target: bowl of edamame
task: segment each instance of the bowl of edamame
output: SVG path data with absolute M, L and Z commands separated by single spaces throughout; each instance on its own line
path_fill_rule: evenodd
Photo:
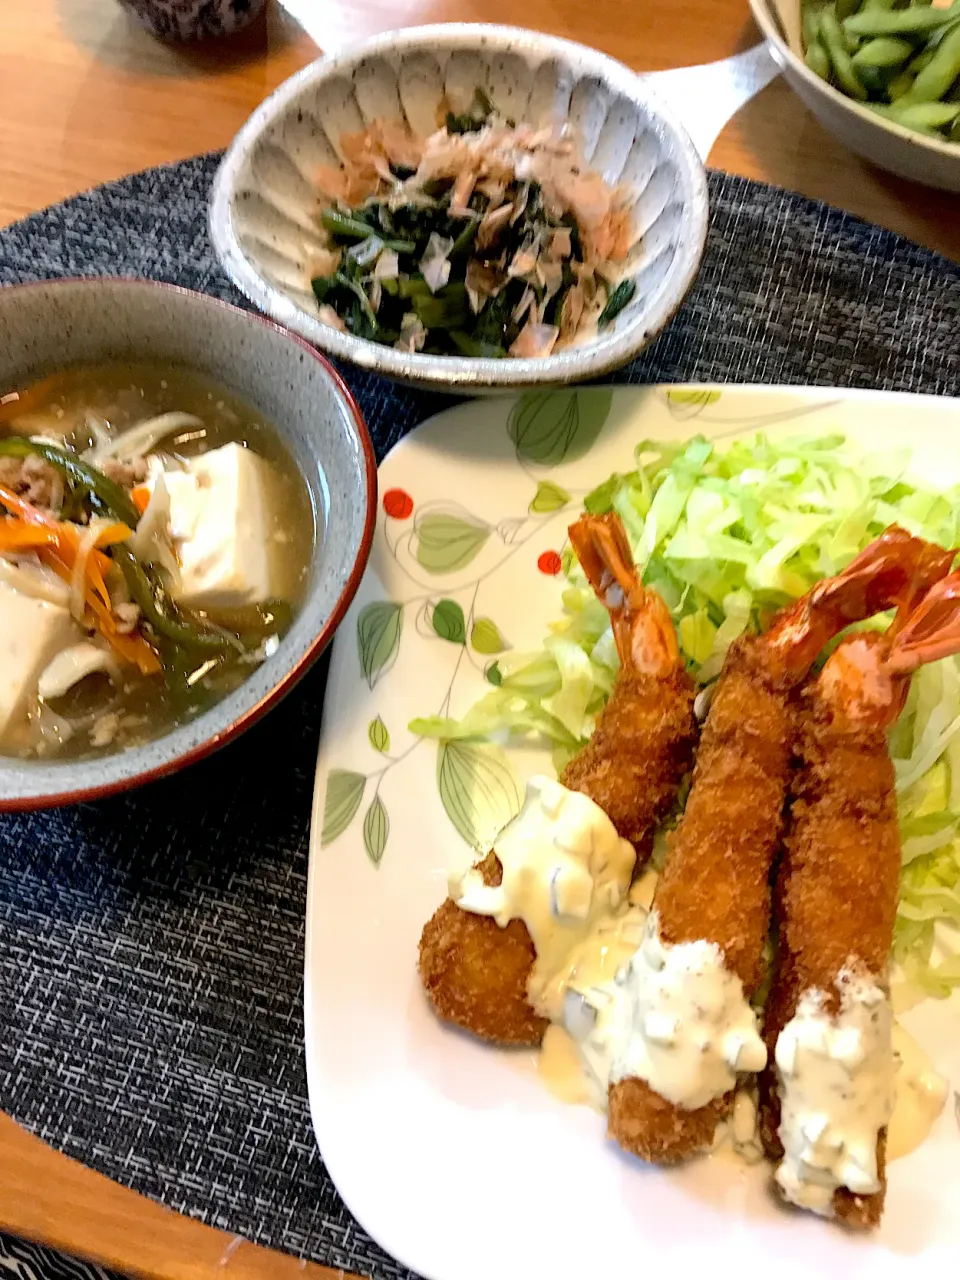
M 750 0 L 751 10 L 789 84 L 823 124 L 853 150 L 884 169 L 932 187 L 960 192 L 960 0 Z

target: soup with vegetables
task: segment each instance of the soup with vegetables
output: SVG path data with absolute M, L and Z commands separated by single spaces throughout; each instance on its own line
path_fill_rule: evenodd
M 189 720 L 226 696 L 277 649 L 303 594 L 317 532 L 310 492 L 276 432 L 256 411 L 212 380 L 177 366 L 121 363 L 73 369 L 0 394 L 0 753 L 24 758 L 79 759 L 141 744 Z

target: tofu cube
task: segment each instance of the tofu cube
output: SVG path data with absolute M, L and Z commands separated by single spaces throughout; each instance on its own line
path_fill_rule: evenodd
M 29 707 L 36 695 L 39 678 L 53 656 L 77 638 L 77 629 L 67 608 L 31 596 L 0 580 L 0 741 L 25 721 Z
M 268 462 L 239 445 L 232 443 L 190 460 L 186 471 L 164 473 L 170 497 L 171 530 L 181 567 L 180 584 L 171 592 L 176 601 L 193 608 L 230 608 L 263 602 L 274 593 L 275 526 L 277 519 L 277 479 Z

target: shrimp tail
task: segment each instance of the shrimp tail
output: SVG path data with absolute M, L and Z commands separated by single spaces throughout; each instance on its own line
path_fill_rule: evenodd
M 922 665 L 956 653 L 960 650 L 960 571 L 944 577 L 930 588 L 901 624 L 895 624 L 896 630 L 885 666 L 892 675 L 907 676 Z
M 894 524 L 850 562 L 843 571 L 820 582 L 794 606 L 782 611 L 766 635 L 770 653 L 786 674 L 802 679 L 825 644 L 849 624 L 871 617 L 896 605 L 909 607 L 949 572 L 956 553 L 915 537 Z
M 579 562 L 598 598 L 610 612 L 612 629 L 621 663 L 625 668 L 636 668 L 656 676 L 667 676 L 679 666 L 680 658 L 679 645 L 674 625 L 666 604 L 656 592 L 644 588 L 634 563 L 626 533 L 618 516 L 610 513 L 605 515 L 585 515 L 568 528 L 568 535 Z

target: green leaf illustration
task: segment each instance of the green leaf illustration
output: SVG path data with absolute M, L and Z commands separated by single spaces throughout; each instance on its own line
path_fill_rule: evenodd
M 384 804 L 376 794 L 365 816 L 363 826 L 363 837 L 367 854 L 374 866 L 379 866 L 382 858 L 389 834 L 389 819 Z
M 471 563 L 478 554 L 490 536 L 490 528 L 482 522 L 447 513 L 437 513 L 424 515 L 417 525 L 417 542 L 416 557 L 421 566 L 431 574 L 444 574 L 462 569 Z
M 500 653 L 509 647 L 507 642 L 492 619 L 485 617 L 480 617 L 475 620 L 471 630 L 470 642 L 474 651 L 482 655 L 492 655 Z
M 459 834 L 480 854 L 489 851 L 495 836 L 520 809 L 521 795 L 518 785 L 504 754 L 499 747 L 456 740 L 438 743 L 437 786 L 445 811 Z
M 571 502 L 571 494 L 560 486 L 548 481 L 541 481 L 538 486 L 536 494 L 529 507 L 530 513 L 549 513 L 560 510 Z
M 508 418 L 507 430 L 521 460 L 548 467 L 583 457 L 596 441 L 611 409 L 613 392 L 611 388 L 588 388 L 577 390 L 567 390 L 526 393 L 515 405 Z
M 682 406 L 694 406 L 702 408 L 717 402 L 721 396 L 720 390 L 714 389 L 699 388 L 679 389 L 674 388 L 667 391 L 666 396 L 669 403 Z
M 391 667 L 397 656 L 403 624 L 403 606 L 389 601 L 380 601 L 369 604 L 361 611 L 357 623 L 357 638 L 361 672 L 371 690 L 383 673 Z
M 324 805 L 323 822 L 321 837 L 321 846 L 325 846 L 333 842 L 349 825 L 359 809 L 366 782 L 365 775 L 351 771 L 339 769 L 332 769 L 328 776 Z
M 464 614 L 462 608 L 456 601 L 449 599 L 440 599 L 435 606 L 431 618 L 433 629 L 439 637 L 452 643 L 461 645 L 465 643 L 466 637 L 466 630 Z
M 487 681 L 494 687 L 500 687 L 502 684 L 503 677 L 497 661 L 493 661 L 485 670 L 484 675 Z
M 377 751 L 383 753 L 389 751 L 390 741 L 390 735 L 381 717 L 377 716 L 368 726 L 368 738 L 373 748 Z

